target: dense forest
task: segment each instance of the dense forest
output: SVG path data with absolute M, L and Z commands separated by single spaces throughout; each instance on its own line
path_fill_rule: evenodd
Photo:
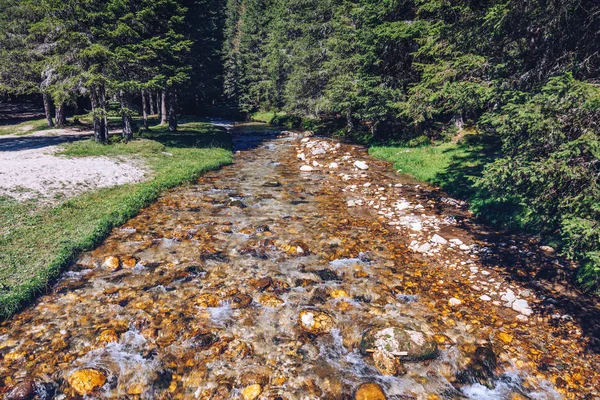
M 434 142 L 458 140 L 467 132 L 491 146 L 491 157 L 480 172 L 469 178 L 475 195 L 471 197 L 473 210 L 480 216 L 509 227 L 525 228 L 561 245 L 563 253 L 582 264 L 578 280 L 590 289 L 600 284 L 600 66 L 600 3 L 594 0 L 384 0 L 210 0 L 108 1 L 0 0 L 0 92 L 43 97 L 49 124 L 64 124 L 64 108 L 84 97 L 89 99 L 97 141 L 108 140 L 106 118 L 111 100 L 118 102 L 126 139 L 134 135 L 130 116 L 139 109 L 144 114 L 158 112 L 174 131 L 177 126 L 177 112 L 193 113 L 208 105 L 231 106 L 242 112 L 276 111 L 274 122 L 369 142 L 396 142 L 424 146 Z

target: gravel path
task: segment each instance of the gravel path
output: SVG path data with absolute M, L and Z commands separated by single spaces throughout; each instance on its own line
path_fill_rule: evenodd
M 56 155 L 61 144 L 83 139 L 91 136 L 91 132 L 62 129 L 54 129 L 34 133 L 26 136 L 9 135 L 0 137 L 0 196 L 8 196 L 18 200 L 37 199 L 41 201 L 52 201 L 72 197 L 94 189 L 142 181 L 148 174 L 147 170 L 139 161 L 125 158 L 113 159 L 105 157 L 92 157 L 72 158 Z

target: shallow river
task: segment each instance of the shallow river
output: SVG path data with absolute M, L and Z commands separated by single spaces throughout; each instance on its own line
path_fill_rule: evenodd
M 455 223 L 466 213 L 459 209 L 433 229 L 426 211 L 411 214 L 423 224 L 409 231 L 386 220 L 391 215 L 402 215 L 403 202 L 389 216 L 366 204 L 373 199 L 418 198 L 419 185 L 393 173 L 387 164 L 370 159 L 362 149 L 325 140 L 276 135 L 267 128 L 252 125 L 237 128 L 235 164 L 205 175 L 195 184 L 173 190 L 112 234 L 101 247 L 80 257 L 48 294 L 31 307 L 0 325 L 0 392 L 11 398 L 76 398 L 80 396 L 120 398 L 283 399 L 523 399 L 598 398 L 598 357 L 586 351 L 577 332 L 569 336 L 553 334 L 547 317 L 525 310 L 520 314 L 499 304 L 501 276 L 492 270 L 484 275 L 492 303 L 473 289 L 468 277 L 477 257 L 449 247 L 426 256 L 408 247 L 430 230 L 445 238 L 468 242 Z M 313 171 L 302 172 L 298 152 L 314 153 Z M 365 160 L 369 169 L 356 168 L 355 160 Z

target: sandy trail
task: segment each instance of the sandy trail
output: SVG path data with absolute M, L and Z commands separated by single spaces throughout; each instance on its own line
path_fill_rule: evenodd
M 8 135 L 0 137 L 0 196 L 8 196 L 18 200 L 36 199 L 40 201 L 49 202 L 72 197 L 94 189 L 143 181 L 149 172 L 140 161 L 129 158 L 114 159 L 105 157 L 93 157 L 71 158 L 57 155 L 61 144 L 83 139 L 91 136 L 92 132 L 67 129 L 54 129 L 37 132 L 26 136 Z

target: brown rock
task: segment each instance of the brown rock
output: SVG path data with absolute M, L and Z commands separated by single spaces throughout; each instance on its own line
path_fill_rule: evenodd
M 253 349 L 250 344 L 245 342 L 238 339 L 236 339 L 229 343 L 228 342 L 227 348 L 224 353 L 225 358 L 232 361 L 242 359 L 253 355 Z
M 333 319 L 327 314 L 321 311 L 311 310 L 302 310 L 299 315 L 299 323 L 303 330 L 309 333 L 314 334 L 324 334 L 330 332 L 334 325 Z
M 302 256 L 306 256 L 310 254 L 310 252 L 309 248 L 307 244 L 303 242 L 298 240 L 293 240 L 295 241 L 291 241 L 286 249 L 287 252 L 292 255 Z
M 135 267 L 136 266 L 138 261 L 136 258 L 130 256 L 126 256 L 121 258 L 121 264 L 123 268 L 131 269 Z
M 284 301 L 277 296 L 276 295 L 268 294 L 262 294 L 259 299 L 258 302 L 265 307 L 274 308 L 281 307 L 284 303 Z
M 271 277 L 264 277 L 259 279 L 253 280 L 250 283 L 255 289 L 262 292 L 272 285 L 273 281 Z
M 26 400 L 33 399 L 36 395 L 36 388 L 35 383 L 31 380 L 27 379 L 15 385 L 6 395 L 6 400 Z
M 392 355 L 384 351 L 377 349 L 372 355 L 375 366 L 379 372 L 383 375 L 390 376 L 396 376 L 405 374 L 406 372 L 399 358 Z
M 365 383 L 360 386 L 357 390 L 354 397 L 355 400 L 386 400 L 386 396 L 382 389 L 378 384 L 374 383 Z
M 94 369 L 82 369 L 74 372 L 69 376 L 68 381 L 69 385 L 80 395 L 84 396 L 90 394 L 95 390 L 103 386 L 106 382 L 106 377 L 101 371 Z
M 202 294 L 196 298 L 196 302 L 200 307 L 209 308 L 214 308 L 219 306 L 219 300 L 215 295 L 208 293 L 204 293 Z
M 121 264 L 119 258 L 115 256 L 108 256 L 104 261 L 102 265 L 103 268 L 114 271 L 118 270 L 121 266 Z
M 251 296 L 246 294 L 237 294 L 231 298 L 231 308 L 236 309 L 241 309 L 246 308 L 250 306 L 253 300 Z

